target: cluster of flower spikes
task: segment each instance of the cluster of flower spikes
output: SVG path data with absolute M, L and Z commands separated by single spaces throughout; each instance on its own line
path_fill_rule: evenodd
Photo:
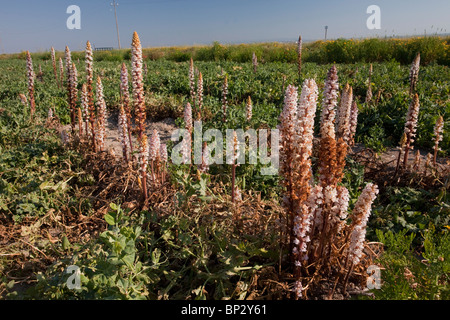
M 297 92 L 295 87 L 289 85 L 286 91 L 283 111 L 281 115 L 279 128 L 281 137 L 280 156 L 280 173 L 283 177 L 283 183 L 286 188 L 284 203 L 287 213 L 287 228 L 290 232 L 291 259 L 296 280 L 293 288 L 298 299 L 301 295 L 302 287 L 301 278 L 303 271 L 316 262 L 315 267 L 325 265 L 330 262 L 330 257 L 343 258 L 343 252 L 336 249 L 333 244 L 338 243 L 346 248 L 345 254 L 355 261 L 354 257 L 361 257 L 367 219 L 354 217 L 369 216 L 371 205 L 377 193 L 377 187 L 371 184 L 367 185 L 360 197 L 351 216 L 353 224 L 347 225 L 349 201 L 349 192 L 344 186 L 340 185 L 347 151 L 347 144 L 341 136 L 336 143 L 335 121 L 338 92 L 337 71 L 334 65 L 328 73 L 322 105 L 320 132 L 320 149 L 329 151 L 319 153 L 319 176 L 316 184 L 311 171 L 311 154 L 313 139 L 314 118 L 317 100 L 317 87 L 313 80 L 305 80 L 299 102 L 297 104 Z M 344 123 L 350 123 L 350 112 L 346 112 L 348 118 Z M 329 269 L 324 268 L 319 272 L 325 272 Z M 352 236 L 345 236 L 356 230 Z

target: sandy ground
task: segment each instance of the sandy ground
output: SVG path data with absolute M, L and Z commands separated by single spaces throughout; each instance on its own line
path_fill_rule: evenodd
M 352 149 L 354 156 L 355 154 L 357 159 L 359 154 L 365 158 L 373 156 L 380 163 L 384 164 L 386 169 L 392 169 L 396 167 L 398 161 L 399 151 L 400 147 L 393 148 L 389 148 L 384 152 L 378 154 L 367 149 L 361 144 L 356 144 Z M 425 165 L 427 160 L 427 156 L 430 152 L 432 157 L 434 152 L 430 151 L 419 150 L 420 157 L 419 166 L 413 168 L 419 172 L 423 172 L 425 169 Z M 448 170 L 450 163 L 449 157 L 443 158 L 438 156 L 436 161 L 437 163 L 437 167 L 441 170 Z M 408 157 L 408 165 L 413 166 L 415 163 L 417 149 L 409 150 Z M 402 152 L 401 159 L 401 163 L 403 163 L 404 155 Z

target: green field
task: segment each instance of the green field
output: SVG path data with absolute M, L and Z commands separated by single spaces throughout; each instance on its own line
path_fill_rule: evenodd
M 282 203 L 284 189 L 279 176 L 260 175 L 261 164 L 246 164 L 236 167 L 236 183 L 243 194 L 239 205 L 231 204 L 231 167 L 225 164 L 211 166 L 208 174 L 200 175 L 194 166 L 168 164 L 168 181 L 162 186 L 149 186 L 150 200 L 143 205 L 140 199 L 137 163 L 127 166 L 106 152 L 94 153 L 86 149 L 87 143 L 75 139 L 65 146 L 58 132 L 59 126 L 71 123 L 66 88 L 59 88 L 54 76 L 49 52 L 32 54 L 35 74 L 36 116 L 31 121 L 29 107 L 20 103 L 19 94 L 27 94 L 25 54 L 0 56 L 0 296 L 5 299 L 282 299 L 289 297 L 293 281 L 287 249 L 280 234 L 279 221 L 285 212 Z M 314 79 L 319 87 L 314 135 L 318 136 L 324 84 L 329 69 L 335 62 L 338 72 L 340 91 L 349 83 L 359 110 L 354 152 L 348 154 L 342 184 L 349 190 L 351 210 L 368 181 L 378 184 L 380 191 L 373 204 L 366 235 L 367 242 L 377 242 L 380 249 L 371 262 L 382 267 L 382 288 L 371 290 L 372 295 L 352 294 L 351 299 L 450 299 L 448 282 L 450 254 L 449 221 L 450 79 L 448 39 L 430 38 L 421 39 L 377 40 L 359 42 L 344 39 L 306 45 L 300 80 L 297 70 L 295 45 L 269 44 L 226 46 L 216 44 L 199 48 L 144 49 L 144 84 L 147 119 L 157 122 L 171 117 L 179 128 L 184 127 L 183 108 L 190 101 L 189 60 L 192 56 L 196 68 L 202 73 L 204 91 L 202 117 L 204 129 L 277 128 L 286 90 L 290 84 L 300 88 L 305 79 Z M 386 175 L 377 157 L 395 151 L 401 140 L 410 103 L 409 78 L 410 65 L 419 50 L 422 58 L 417 89 L 420 105 L 414 149 L 425 155 L 433 152 L 435 122 L 441 115 L 445 121 L 438 159 L 441 170 L 430 169 L 428 174 L 408 169 L 395 180 Z M 130 50 L 95 53 L 94 76 L 102 79 L 108 112 L 116 119 L 121 99 L 119 88 L 122 61 L 130 69 Z M 81 266 L 81 290 L 67 289 L 65 268 L 70 265 Z M 78 91 L 85 80 L 84 52 L 73 52 L 72 58 L 78 70 Z M 312 284 L 306 298 L 321 298 L 328 293 L 319 289 L 321 283 L 334 280 L 324 277 Z M 228 105 L 227 122 L 222 121 L 222 87 L 226 75 L 228 82 Z M 253 115 L 250 121 L 245 118 L 246 101 L 250 95 L 253 105 Z M 253 51 L 257 54 L 259 64 L 254 74 L 251 59 Z M 368 84 L 374 94 L 371 102 L 365 103 Z M 47 119 L 49 107 L 58 119 L 52 122 Z M 360 154 L 372 154 L 364 163 Z M 313 169 L 317 168 L 317 157 L 312 156 Z M 368 83 L 370 62 L 374 73 Z

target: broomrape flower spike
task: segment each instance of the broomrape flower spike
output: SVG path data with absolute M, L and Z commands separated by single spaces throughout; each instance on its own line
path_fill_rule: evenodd
M 204 173 L 208 172 L 210 163 L 211 163 L 210 154 L 210 152 L 208 146 L 206 142 L 203 143 L 202 156 L 202 162 L 200 166 L 199 164 L 199 171 L 203 173 Z
M 27 51 L 26 54 L 27 73 L 28 83 L 28 91 L 30 103 L 30 110 L 31 118 L 32 120 L 35 112 L 35 108 L 34 87 L 34 82 L 35 74 L 33 70 L 33 65 L 31 56 L 29 51 Z
M 350 133 L 350 124 L 351 110 L 353 98 L 352 87 L 347 83 L 343 92 L 340 105 L 339 104 L 338 114 L 337 131 L 336 129 L 337 136 L 342 138 L 349 145 Z
M 294 261 L 300 262 L 308 260 L 307 251 L 307 243 L 310 241 L 309 234 L 313 211 L 308 207 L 307 203 L 310 197 L 310 191 L 311 187 L 310 183 L 312 175 L 311 166 L 311 161 L 314 127 L 314 118 L 316 109 L 318 93 L 316 82 L 310 78 L 304 81 L 299 103 L 298 108 L 298 125 L 296 135 L 294 139 L 294 154 L 298 156 L 294 159 L 293 168 L 296 175 L 295 179 L 296 183 L 295 198 L 299 201 L 296 207 L 294 222 L 294 241 L 299 239 L 299 244 L 295 243 L 298 252 L 297 257 L 294 253 Z M 300 268 L 297 263 L 294 270 L 296 277 L 300 276 Z
M 51 57 L 52 63 L 55 79 L 55 80 L 57 83 L 59 87 L 58 79 L 56 63 L 55 49 L 52 46 L 51 48 Z
M 128 136 L 130 152 L 131 154 L 133 151 L 132 137 L 131 132 L 132 132 L 131 115 L 131 109 L 129 92 L 128 75 L 128 71 L 126 66 L 125 63 L 122 63 L 121 74 L 120 78 L 121 80 L 120 85 L 120 89 L 122 97 L 122 105 L 124 109 L 126 116 L 127 120 Z
M 77 71 L 76 67 L 74 63 L 71 63 L 71 65 L 69 69 L 68 88 L 69 103 L 71 119 L 72 131 L 74 130 L 75 126 L 76 111 L 77 105 L 78 96 L 77 83 L 78 79 L 77 78 Z
M 74 126 L 74 122 L 73 124 L 74 119 L 73 108 L 72 104 L 73 100 L 72 93 L 73 95 L 72 87 L 73 89 L 73 82 L 72 84 L 73 75 L 72 64 L 70 48 L 67 46 L 65 48 L 65 60 L 66 82 L 66 87 L 68 98 L 68 103 L 70 112 L 70 116 L 72 128 L 73 131 Z
M 141 140 L 145 129 L 146 112 L 145 107 L 145 101 L 143 85 L 142 63 L 142 49 L 140 40 L 138 35 L 135 31 L 133 34 L 131 55 L 132 71 L 132 86 L 133 90 L 134 106 L 137 118 L 139 138 Z
M 306 252 L 306 247 L 309 240 L 308 234 L 311 217 L 311 212 L 305 204 L 310 196 L 311 164 L 311 160 L 314 125 L 314 117 L 316 110 L 318 92 L 316 82 L 310 78 L 304 81 L 299 103 L 295 107 L 297 112 L 293 122 L 293 134 L 290 143 L 292 144 L 291 148 L 292 156 L 288 165 L 293 171 L 289 172 L 291 182 L 290 185 L 289 213 L 291 224 L 290 228 L 291 236 L 290 246 L 292 251 L 292 256 L 294 263 L 294 272 L 297 279 L 300 275 L 300 262 L 307 259 Z
M 24 94 L 20 93 L 19 92 L 19 97 L 21 101 L 22 104 L 26 107 L 28 105 L 28 101 L 26 96 Z
M 96 88 L 97 86 L 96 94 L 98 117 L 97 121 L 98 123 L 98 145 L 101 151 L 104 151 L 106 135 L 106 130 L 107 112 L 106 103 L 104 99 L 102 81 L 99 75 L 97 78 L 97 83 Z
M 145 128 L 146 112 L 143 82 L 143 72 L 142 67 L 143 63 L 141 42 L 136 31 L 133 35 L 131 47 L 132 80 L 134 104 L 138 127 L 138 137 L 140 144 L 140 162 L 142 181 L 142 185 L 144 201 L 148 200 L 147 185 L 146 163 L 148 160 L 148 149 L 147 138 L 144 133 Z
M 120 109 L 118 121 L 119 133 L 123 154 L 123 155 L 125 162 L 128 162 L 128 156 L 130 148 L 130 144 L 128 132 L 127 121 L 127 117 L 124 109 L 122 105 L 121 104 Z
M 404 154 L 403 167 L 406 168 L 408 159 L 408 155 L 409 151 L 413 149 L 413 145 L 412 144 L 414 141 L 416 130 L 418 118 L 420 104 L 419 102 L 419 98 L 417 94 L 415 94 L 410 104 L 408 112 L 406 117 L 406 121 L 404 131 L 406 135 L 406 140 L 404 150 Z
M 63 62 L 61 56 L 59 59 L 59 87 L 62 88 L 63 86 L 64 70 Z
M 72 62 L 71 58 L 71 54 L 70 50 L 68 46 L 66 46 L 65 49 L 65 60 L 66 76 L 67 82 L 70 76 L 70 70 Z
M 411 66 L 409 78 L 410 78 L 410 92 L 411 96 L 415 91 L 417 86 L 418 78 L 420 66 L 420 53 L 418 53 L 415 58 Z
M 192 104 L 195 109 L 196 102 L 195 83 L 195 73 L 193 61 L 192 57 L 190 58 L 189 77 L 190 95 Z
M 338 230 L 336 231 L 340 232 L 343 228 L 346 223 L 345 222 L 346 217 L 347 219 L 348 214 L 348 210 L 350 198 L 348 189 L 346 187 L 342 186 L 338 186 L 337 189 L 337 202 L 336 211 L 333 216 L 340 219 L 336 219 Z
M 78 134 L 81 139 L 83 128 L 83 118 L 81 106 L 77 108 L 77 112 L 78 124 L 79 132 Z
M 354 100 L 351 107 L 350 118 L 350 125 L 349 136 L 349 140 L 348 144 L 350 147 L 354 145 L 355 142 L 354 139 L 356 133 L 357 125 L 358 112 L 358 108 L 356 100 Z
M 298 71 L 299 81 L 301 78 L 302 60 L 302 38 L 303 37 L 299 36 L 297 50 L 298 57 L 297 60 Z
M 301 298 L 302 296 L 302 291 L 303 289 L 302 284 L 300 280 L 296 280 L 294 284 L 294 288 L 291 290 L 295 293 L 295 297 L 297 300 Z
M 181 144 L 181 150 L 180 150 L 182 158 L 181 163 L 182 164 L 190 164 L 191 162 L 191 155 L 192 151 L 191 146 L 192 148 L 192 141 L 191 136 L 189 133 L 185 135 Z
M 161 143 L 160 146 L 160 154 L 161 162 L 166 163 L 168 160 L 168 156 L 167 145 L 165 143 Z
M 144 133 L 139 141 L 140 143 L 139 155 L 138 166 L 139 164 L 140 172 L 139 177 L 142 181 L 141 186 L 143 190 L 144 200 L 147 200 L 148 196 L 147 191 L 147 170 L 149 155 L 149 148 L 148 144 L 147 137 Z
M 198 103 L 197 120 L 200 121 L 201 119 L 201 113 L 203 102 L 203 79 L 202 74 L 203 73 L 199 72 L 197 90 L 197 99 Z
M 154 129 L 151 136 L 149 146 L 149 157 L 150 161 L 159 161 L 160 159 L 160 144 L 161 146 L 159 134 L 157 130 L 155 129 Z
M 91 132 L 92 144 L 94 152 L 98 151 L 97 150 L 97 139 L 95 129 L 95 111 L 93 91 L 93 55 L 91 45 L 89 41 L 87 41 L 85 53 L 85 59 L 86 81 L 87 97 L 89 113 L 89 120 L 91 128 Z
M 239 157 L 239 143 L 236 131 L 233 131 L 232 143 L 233 149 L 232 162 L 231 166 L 232 170 L 232 203 L 234 203 L 237 197 L 236 190 L 235 178 L 236 172 L 236 162 Z
M 86 83 L 83 83 L 82 87 L 81 98 L 81 109 L 85 126 L 85 135 L 88 136 L 89 136 L 90 132 L 89 131 L 89 112 L 87 88 Z
M 257 57 L 255 53 L 256 52 L 253 52 L 252 57 L 253 70 L 255 74 L 257 72 L 257 68 L 258 64 Z
M 159 164 L 161 160 L 160 152 L 161 144 L 159 135 L 158 130 L 154 129 L 150 138 L 149 147 L 149 156 L 151 167 L 151 173 L 152 181 L 156 181 L 156 175 L 157 175 L 156 171 L 160 171 L 158 169 Z
M 348 260 L 353 264 L 358 264 L 360 260 L 364 246 L 363 245 L 365 238 L 367 222 L 371 213 L 371 206 L 376 197 L 378 193 L 378 186 L 371 183 L 368 183 L 362 192 L 356 203 L 352 213 L 352 229 L 350 239 L 350 243 L 348 249 Z
M 225 77 L 222 88 L 222 101 L 223 119 L 225 123 L 227 120 L 227 100 L 228 88 L 228 84 L 227 75 L 225 75 Z
M 416 150 L 415 156 L 414 158 L 413 167 L 412 165 L 413 170 L 417 170 L 417 171 L 419 170 L 421 161 L 420 154 L 419 150 Z
M 318 170 L 319 172 L 319 180 L 322 186 L 331 185 L 335 185 L 335 177 L 337 150 L 335 127 L 336 110 L 339 86 L 338 81 L 337 70 L 334 65 L 328 72 L 324 88 L 321 117 L 320 129 L 320 133 L 319 160 L 318 158 L 319 166 Z
M 184 111 L 184 115 L 185 127 L 189 132 L 190 133 L 192 133 L 193 129 L 193 128 L 192 109 L 191 104 L 188 102 L 185 107 Z
M 440 116 L 436 122 L 434 129 L 434 137 L 435 135 L 434 144 L 434 148 L 433 165 L 436 166 L 437 154 L 439 150 L 442 150 L 439 147 L 439 142 L 442 141 L 443 137 L 442 132 L 443 134 L 443 130 L 444 120 L 442 116 Z
M 250 95 L 247 100 L 246 109 L 246 119 L 249 123 L 252 117 L 252 101 Z
M 293 180 L 291 163 L 294 156 L 292 152 L 292 148 L 297 118 L 297 103 L 298 95 L 297 88 L 289 84 L 285 93 L 283 110 L 280 116 L 280 123 L 278 127 L 280 132 L 280 173 L 283 178 L 283 183 L 286 187 L 289 201 L 292 197 L 291 193 L 293 184 Z M 290 202 L 285 204 L 289 206 Z
M 289 250 L 294 272 L 296 298 L 300 297 L 302 292 L 301 281 L 303 270 L 310 274 L 317 266 L 321 269 L 313 271 L 322 273 L 332 272 L 332 266 L 336 260 L 352 261 L 352 267 L 362 255 L 359 251 L 363 246 L 366 226 L 372 203 L 378 191 L 376 186 L 368 184 L 357 202 L 351 218 L 354 225 L 347 225 L 348 210 L 350 197 L 348 189 L 338 184 L 342 179 L 348 145 L 341 136 L 336 143 L 334 123 L 338 86 L 335 66 L 329 72 L 325 86 L 320 129 L 321 136 L 320 147 L 326 146 L 331 150 L 323 157 L 321 152 L 319 162 L 319 182 L 315 184 L 311 162 L 315 116 L 317 101 L 317 86 L 313 80 L 305 80 L 298 104 L 296 87 L 288 86 L 286 92 L 284 106 L 279 125 L 281 139 L 280 162 L 280 173 L 286 192 L 283 202 L 287 212 L 286 219 L 286 230 L 289 236 Z M 351 268 L 343 282 L 346 284 Z M 348 85 L 346 98 L 351 90 Z M 350 240 L 354 241 L 350 249 Z M 354 115 L 353 127 L 356 120 Z
M 336 114 L 336 110 L 338 94 L 339 86 L 336 66 L 333 66 L 329 71 L 327 75 L 327 79 L 325 83 L 322 105 L 322 109 L 320 121 L 320 132 L 321 138 L 330 137 L 334 139 L 335 137 L 334 123 Z

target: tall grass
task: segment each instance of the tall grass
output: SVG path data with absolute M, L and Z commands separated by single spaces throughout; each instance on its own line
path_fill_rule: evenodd
M 411 64 L 419 51 L 421 56 L 421 63 L 425 65 L 435 63 L 450 66 L 450 37 L 431 36 L 427 37 L 399 38 L 341 39 L 302 43 L 302 63 L 313 62 L 321 64 L 337 63 L 376 62 L 396 61 L 404 65 Z M 252 61 L 253 52 L 257 57 L 259 62 L 281 62 L 298 63 L 298 44 L 294 41 L 290 43 L 262 43 L 225 45 L 215 41 L 212 45 L 196 46 L 165 47 L 143 48 L 143 60 L 158 60 L 163 59 L 178 62 L 190 61 L 191 56 L 194 60 L 203 61 L 221 61 L 248 62 Z M 94 52 L 94 61 L 119 61 L 131 59 L 131 49 L 126 49 Z M 33 53 L 33 60 L 49 60 L 52 56 L 50 52 Z M 6 54 L 0 55 L 0 59 L 25 59 L 25 52 L 15 54 Z M 83 52 L 72 52 L 74 59 L 83 57 Z

